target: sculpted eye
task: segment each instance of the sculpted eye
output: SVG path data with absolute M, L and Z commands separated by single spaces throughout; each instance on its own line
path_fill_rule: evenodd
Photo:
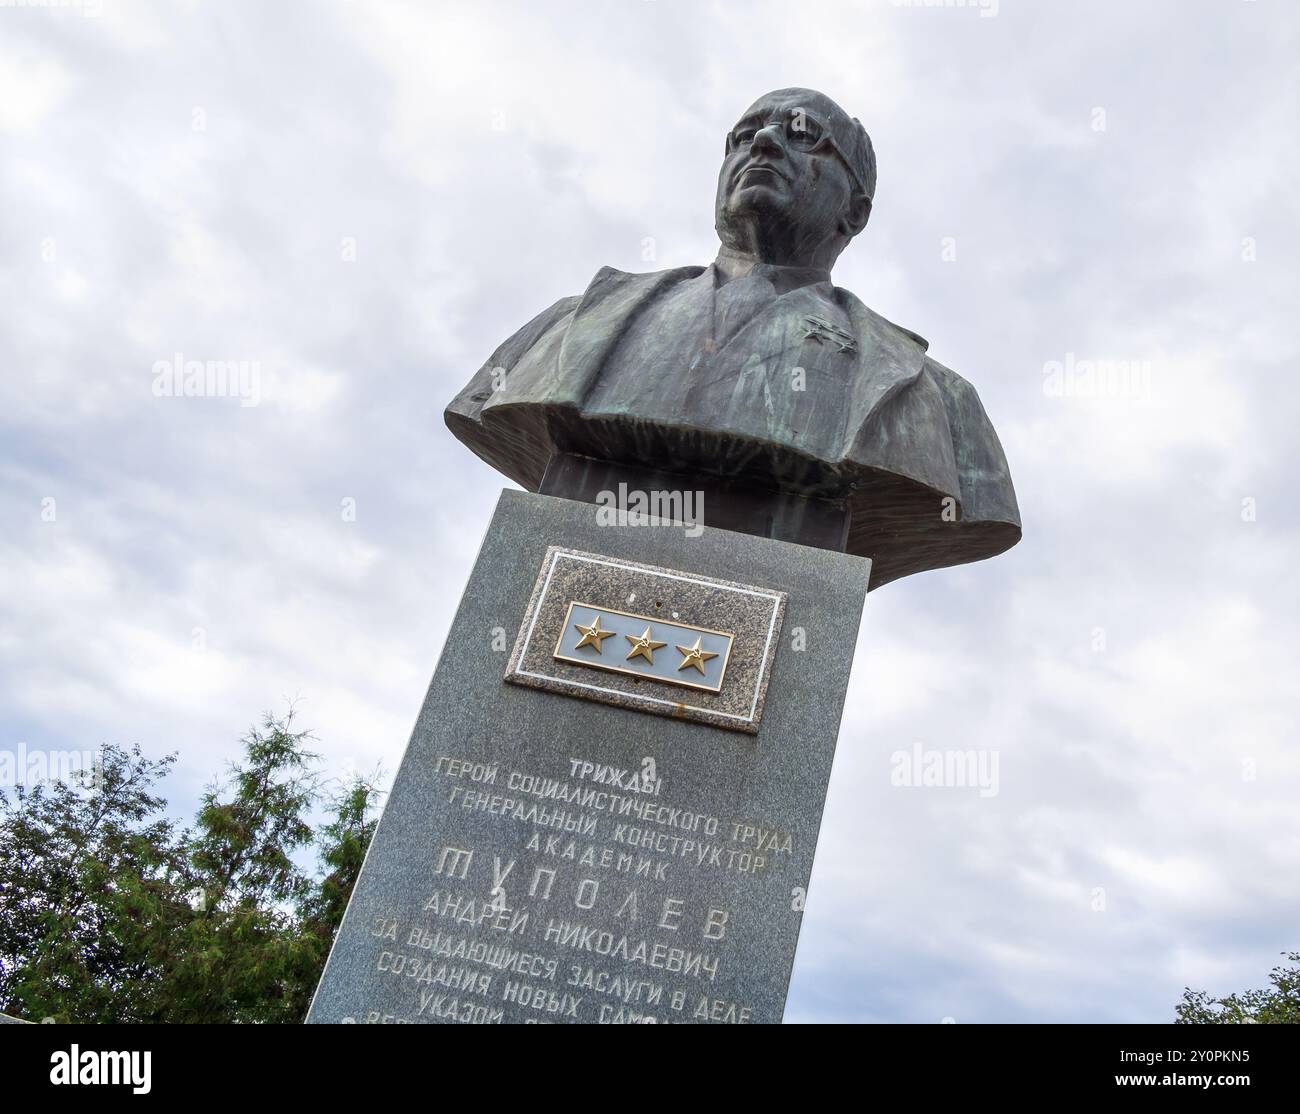
M 790 144 L 801 149 L 808 150 L 818 145 L 822 137 L 822 130 L 820 124 L 814 119 L 801 111 L 795 111 L 791 116 L 787 125 L 787 137 Z
M 752 126 L 742 126 L 734 130 L 732 134 L 732 140 L 733 146 L 747 146 L 751 144 L 756 134 L 756 129 Z

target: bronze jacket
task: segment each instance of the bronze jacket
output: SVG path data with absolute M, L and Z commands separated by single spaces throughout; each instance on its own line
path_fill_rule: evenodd
M 972 385 L 927 355 L 927 341 L 877 315 L 847 290 L 827 285 L 851 334 L 847 345 L 835 342 L 838 332 L 815 336 L 806 317 L 760 331 L 769 350 L 751 351 L 744 330 L 717 357 L 726 374 L 712 377 L 684 413 L 679 375 L 664 375 L 664 398 L 646 388 L 654 370 L 613 359 L 630 328 L 678 286 L 699 279 L 706 267 L 688 267 L 642 274 L 601 268 L 582 296 L 561 299 L 505 341 L 449 405 L 444 416 L 451 431 L 480 457 L 530 491 L 537 491 L 550 458 L 561 453 L 635 464 L 649 462 L 687 476 L 701 472 L 835 504 L 850 512 L 846 551 L 873 559 L 872 588 L 909 573 L 987 558 L 1014 546 L 1021 534 L 1017 503 L 1003 449 Z M 810 365 L 804 393 L 789 390 L 792 364 Z M 619 381 L 636 375 L 635 390 L 619 391 Z M 773 345 L 772 335 L 790 337 Z

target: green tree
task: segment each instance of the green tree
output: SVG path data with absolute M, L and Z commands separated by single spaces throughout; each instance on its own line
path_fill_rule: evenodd
M 304 925 L 323 940 L 327 951 L 349 901 L 377 823 L 374 808 L 378 792 L 373 782 L 356 777 L 332 798 L 332 819 L 320 829 L 317 839 L 321 860 L 327 871 L 301 904 L 300 909 Z
M 28 1018 L 54 1017 L 91 1022 L 150 1020 L 155 1012 L 161 974 L 156 945 L 189 918 L 189 908 L 175 882 L 188 874 L 183 851 L 172 822 L 159 814 L 166 803 L 150 791 L 173 763 L 174 756 L 151 762 L 137 750 L 105 749 L 98 769 L 73 778 L 0 792 L 0 1010 Z
M 303 983 L 318 966 L 318 940 L 297 930 L 295 908 L 308 897 L 311 883 L 293 856 L 314 838 L 307 817 L 319 794 L 318 779 L 312 767 L 318 756 L 306 749 L 309 733 L 292 730 L 293 711 L 280 720 L 268 716 L 245 736 L 243 761 L 232 766 L 225 781 L 214 784 L 204 793 L 194 829 L 185 839 L 195 911 L 168 958 L 168 983 L 176 990 L 169 1004 L 169 1022 L 293 1022 L 302 1018 L 311 992 Z
M 0 1011 L 24 1017 L 90 1022 L 298 1022 L 304 1017 L 371 836 L 376 789 L 360 777 L 331 793 L 322 787 L 307 732 L 294 730 L 292 709 L 280 719 L 269 715 L 244 737 L 243 758 L 204 793 L 193 828 L 178 832 L 154 788 L 174 764 L 175 756 L 151 762 L 136 749 L 104 748 L 100 770 L 93 776 L 0 793 Z M 322 867 L 313 877 L 299 864 L 314 847 Z M 325 823 L 313 830 L 309 816 L 322 803 L 328 808 Z
M 1281 1024 L 1300 1024 L 1300 952 L 1283 953 L 1290 966 L 1276 966 L 1270 973 L 1271 987 L 1259 990 L 1252 990 L 1218 999 L 1212 998 L 1207 992 L 1186 988 L 1181 1002 L 1176 1008 L 1176 1024 L 1239 1024 L 1244 1023 Z

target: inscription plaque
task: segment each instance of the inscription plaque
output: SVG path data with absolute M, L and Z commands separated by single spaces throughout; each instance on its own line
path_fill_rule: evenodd
M 677 526 L 602 526 L 591 504 L 504 491 L 457 613 L 424 704 L 310 1010 L 309 1023 L 562 1023 L 778 1022 L 782 1017 L 870 564 L 861 558 L 712 529 L 692 538 Z M 538 615 L 538 573 L 563 554 L 613 562 L 612 578 L 686 577 L 719 600 L 716 610 L 692 610 L 665 589 L 598 597 L 556 573 L 555 625 L 536 641 L 538 660 L 579 677 L 673 691 L 673 686 L 560 660 L 584 635 L 561 639 L 560 622 L 600 628 L 601 654 L 625 663 L 643 636 L 650 657 L 674 667 L 696 643 L 720 656 L 682 671 L 707 679 L 723 653 L 707 632 L 729 632 L 733 643 L 718 693 L 677 687 L 690 700 L 723 698 L 741 686 L 760 607 L 774 630 L 762 730 L 754 734 L 502 681 L 521 651 L 518 641 L 507 666 L 501 634 Z M 748 615 L 719 585 L 755 591 Z
M 547 550 L 505 676 L 508 682 L 750 733 L 757 732 L 783 617 L 786 592 L 557 546 Z

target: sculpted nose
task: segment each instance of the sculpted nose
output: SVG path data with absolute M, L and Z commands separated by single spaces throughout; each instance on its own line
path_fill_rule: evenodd
M 784 156 L 781 125 L 773 123 L 757 131 L 751 144 L 751 155 L 761 154 L 768 158 L 779 158 Z

